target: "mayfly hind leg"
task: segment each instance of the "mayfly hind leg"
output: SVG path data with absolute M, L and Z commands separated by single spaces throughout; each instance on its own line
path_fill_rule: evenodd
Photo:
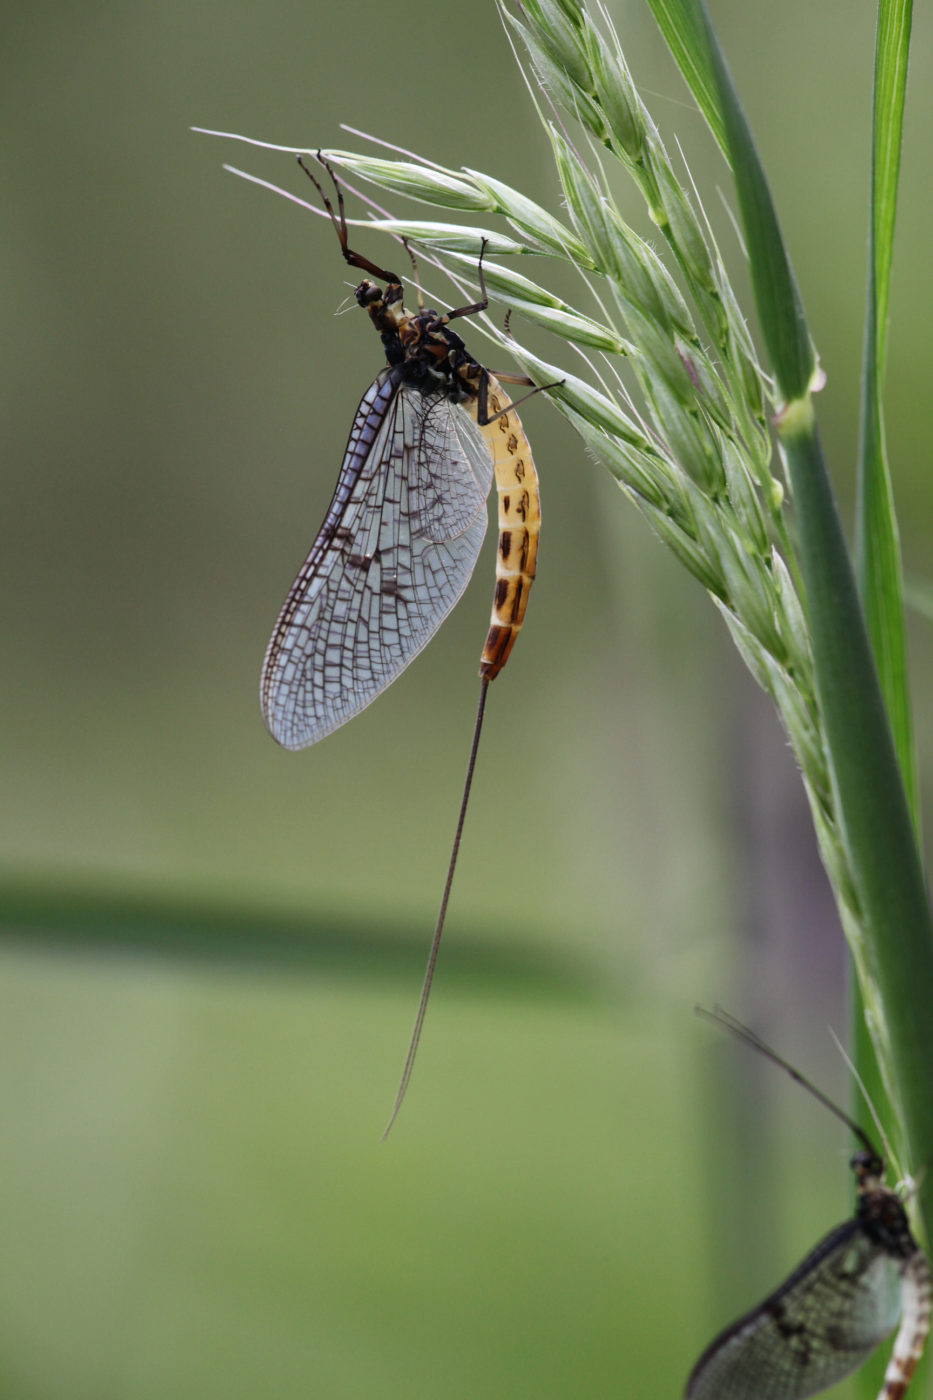
M 539 393 L 549 389 L 561 387 L 563 380 L 537 386 L 529 376 L 503 372 L 493 372 L 482 366 L 476 388 L 476 416 L 478 427 L 486 427 L 502 415 L 502 408 L 489 410 L 489 390 L 491 381 L 528 388 L 528 393 L 508 404 L 508 410 L 514 410 Z M 447 318 L 484 311 L 489 304 L 482 267 L 483 256 L 488 242 L 483 239 L 477 271 L 483 300 L 472 306 L 448 314 Z M 506 335 L 510 335 L 509 324 L 511 316 L 511 307 L 506 314 L 504 327 Z
M 482 368 L 477 389 L 477 422 L 480 427 L 486 427 L 507 412 L 514 410 L 541 392 L 560 387 L 565 381 L 558 381 L 538 386 L 529 377 L 497 373 Z M 489 388 L 491 380 L 504 384 L 528 387 L 530 391 L 517 400 L 510 401 L 505 409 L 500 408 L 489 411 Z

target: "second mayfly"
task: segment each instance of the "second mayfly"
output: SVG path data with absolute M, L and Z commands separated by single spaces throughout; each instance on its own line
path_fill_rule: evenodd
M 426 1010 L 467 805 L 489 683 L 503 667 L 522 623 L 536 564 L 540 511 L 537 477 L 530 448 L 515 410 L 495 376 L 472 358 L 449 322 L 487 308 L 480 261 L 480 302 L 444 313 L 422 307 L 414 314 L 404 308 L 401 280 L 350 248 L 341 185 L 320 152 L 316 158 L 333 179 L 337 210 L 310 169 L 298 159 L 320 194 L 347 263 L 379 281 L 362 280 L 353 293 L 381 337 L 387 363 L 364 394 L 353 423 L 333 499 L 308 556 L 290 590 L 271 637 L 262 669 L 260 705 L 270 734 L 285 747 L 297 750 L 318 741 L 364 708 L 393 681 L 427 643 L 463 593 L 473 571 L 487 525 L 486 499 L 494 473 L 497 485 L 499 534 L 492 619 L 480 662 L 481 690 L 468 768 L 447 875 L 414 1028 L 389 1128 L 398 1112 L 408 1084 Z M 502 375 L 510 383 L 528 384 L 526 379 Z

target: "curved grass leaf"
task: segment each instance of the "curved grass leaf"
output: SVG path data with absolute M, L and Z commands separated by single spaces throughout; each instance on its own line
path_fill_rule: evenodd
M 885 440 L 883 403 L 887 318 L 913 0 L 880 0 L 874 74 L 868 263 L 862 370 L 856 516 L 856 570 L 868 628 L 891 725 L 901 771 L 915 825 L 919 825 L 917 778 L 908 692 L 901 553 Z

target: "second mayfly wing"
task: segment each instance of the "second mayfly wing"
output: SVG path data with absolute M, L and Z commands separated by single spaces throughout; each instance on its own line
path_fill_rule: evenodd
M 357 410 L 332 502 L 309 554 L 289 592 L 267 648 L 261 679 L 261 709 L 270 734 L 287 749 L 307 747 L 346 722 L 385 689 L 424 647 L 461 596 L 474 568 L 487 525 L 486 500 L 493 472 L 489 451 L 467 413 L 442 394 L 427 394 L 408 388 L 395 367 L 383 370 L 368 389 Z
M 904 1264 L 868 1237 L 856 1219 L 842 1224 L 825 1237 L 778 1290 L 721 1334 L 697 1362 L 686 1389 L 686 1400 L 802 1400 L 832 1385 L 858 1367 L 895 1327 L 901 1307 L 901 1280 Z

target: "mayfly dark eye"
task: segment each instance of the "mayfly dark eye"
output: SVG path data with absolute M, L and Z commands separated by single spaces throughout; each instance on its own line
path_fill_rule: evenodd
M 496 377 L 471 357 L 449 322 L 486 309 L 487 299 L 447 313 L 405 310 L 399 278 L 350 249 L 341 188 L 327 162 L 318 157 L 333 181 L 337 208 L 303 160 L 332 220 L 345 261 L 386 286 L 364 279 L 355 291 L 382 340 L 387 365 L 367 389 L 355 415 L 334 495 L 308 556 L 290 590 L 271 637 L 261 673 L 261 707 L 268 730 L 287 749 L 308 747 L 353 717 L 388 687 L 431 639 L 462 594 L 472 574 L 487 525 L 486 498 L 495 475 L 499 507 L 499 537 L 492 619 L 480 663 L 481 695 L 453 849 L 416 1021 L 392 1118 L 400 1107 L 412 1068 L 428 999 L 468 799 L 488 685 L 505 664 L 521 625 L 535 572 L 540 513 L 537 478 L 531 451 L 517 413 Z
M 921 1355 L 930 1326 L 931 1280 L 928 1262 L 912 1237 L 905 1211 L 896 1193 L 885 1186 L 883 1161 L 862 1129 L 756 1035 L 726 1014 L 702 1012 L 777 1064 L 849 1126 L 863 1145 L 850 1162 L 856 1177 L 857 1199 L 855 1216 L 832 1230 L 777 1289 L 713 1340 L 694 1367 L 686 1386 L 685 1400 L 801 1400 L 831 1386 L 859 1367 L 897 1326 L 897 1333 L 878 1400 L 902 1400 Z

